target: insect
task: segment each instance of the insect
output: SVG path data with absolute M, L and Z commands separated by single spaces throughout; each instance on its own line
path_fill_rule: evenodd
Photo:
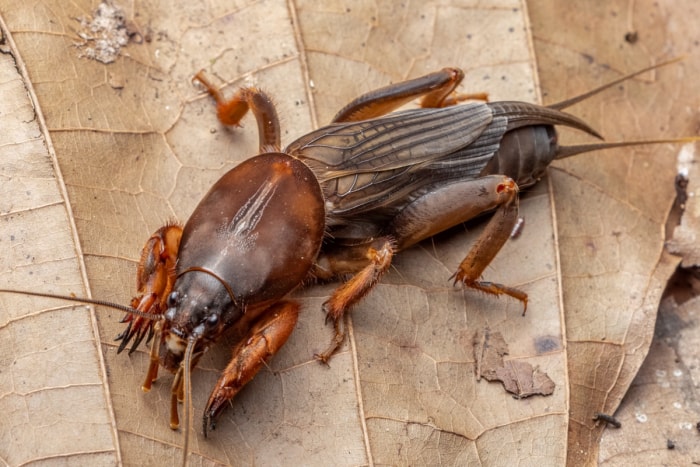
M 258 124 L 260 153 L 224 174 L 207 193 L 184 226 L 169 223 L 155 232 L 145 244 L 137 272 L 139 294 L 125 310 L 127 327 L 119 336 L 119 351 L 136 349 L 144 339 L 151 342 L 150 360 L 143 388 L 149 390 L 161 366 L 175 374 L 172 386 L 170 426 L 179 428 L 178 400 L 184 400 L 185 461 L 189 451 L 191 397 L 190 374 L 204 353 L 226 333 L 235 332 L 242 336 L 233 349 L 233 356 L 211 393 L 203 413 L 203 434 L 215 428 L 217 418 L 240 390 L 284 344 L 296 325 L 299 306 L 286 296 L 294 289 L 312 281 L 328 281 L 348 277 L 323 305 L 327 321 L 335 326 L 331 344 L 316 358 L 327 363 L 344 339 L 343 316 L 369 292 L 390 266 L 394 255 L 422 240 L 482 214 L 493 212 L 480 236 L 452 275 L 454 282 L 492 295 L 506 295 L 521 302 L 525 313 L 528 301 L 527 294 L 513 287 L 481 280 L 482 274 L 510 236 L 518 220 L 518 191 L 541 178 L 551 161 L 593 150 L 643 143 L 637 142 L 605 143 L 559 147 L 554 125 L 565 125 L 599 137 L 587 123 L 561 109 L 654 67 L 650 67 L 573 99 L 546 107 L 523 102 L 459 103 L 466 98 L 454 92 L 464 76 L 460 69 L 450 68 L 373 91 L 352 101 L 336 115 L 331 124 L 301 137 L 282 150 L 278 116 L 267 94 L 255 88 L 242 88 L 228 101 L 200 73 L 195 77 L 216 101 L 218 118 L 225 125 L 236 125 L 251 110 Z M 395 111 L 405 103 L 421 97 L 420 109 Z
M 595 413 L 593 418 L 591 418 L 595 421 L 602 421 L 614 427 L 615 428 L 621 428 L 622 425 L 621 422 L 611 415 L 600 413 Z

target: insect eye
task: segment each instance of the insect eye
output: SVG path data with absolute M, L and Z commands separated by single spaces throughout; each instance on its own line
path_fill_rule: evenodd
M 179 302 L 179 293 L 174 291 L 169 294 L 167 300 L 167 306 L 168 308 L 172 308 L 177 306 Z
M 213 326 L 217 324 L 219 319 L 219 318 L 218 314 L 211 314 L 207 319 L 209 325 Z

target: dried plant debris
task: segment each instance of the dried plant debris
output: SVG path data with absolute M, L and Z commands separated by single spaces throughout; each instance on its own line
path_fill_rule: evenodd
M 508 354 L 508 348 L 504 338 L 499 332 L 492 333 L 488 327 L 476 333 L 474 339 L 474 347 L 476 366 L 476 376 L 478 381 L 482 377 L 489 381 L 501 381 L 506 391 L 514 394 L 516 398 L 524 398 L 535 395 L 551 395 L 554 391 L 555 385 L 548 375 L 525 361 L 513 360 L 504 361 L 503 356 Z
M 554 392 L 555 384 L 546 373 L 526 362 L 513 360 L 505 362 L 504 367 L 496 370 L 496 379 L 502 381 L 505 389 L 519 398 L 524 398 L 535 395 L 550 395 Z
M 476 377 L 479 382 L 482 376 L 490 382 L 496 378 L 496 369 L 503 366 L 503 356 L 508 353 L 508 347 L 500 332 L 492 333 L 488 327 L 481 332 L 477 331 L 474 338 L 474 350 L 476 366 Z
M 667 247 L 671 253 L 679 255 L 683 258 L 681 266 L 687 268 L 700 266 L 700 220 L 700 172 L 700 167 L 694 144 L 688 144 L 683 146 L 678 155 L 678 175 L 676 181 L 678 195 L 681 200 L 684 209 L 680 224 L 674 230 L 672 239 L 667 242 Z
M 76 32 L 82 41 L 74 44 L 82 51 L 80 56 L 107 64 L 114 62 L 119 55 L 122 47 L 126 46 L 129 41 L 130 35 L 123 10 L 110 1 L 104 1 L 99 4 L 92 17 L 84 17 L 78 18 L 82 29 Z

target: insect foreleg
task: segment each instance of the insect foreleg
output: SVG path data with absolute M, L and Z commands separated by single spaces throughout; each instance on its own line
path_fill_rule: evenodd
M 131 300 L 131 307 L 148 314 L 159 315 L 165 313 L 167 297 L 171 290 L 176 279 L 175 270 L 182 233 L 182 227 L 175 224 L 167 224 L 153 233 L 146 243 L 142 251 L 137 271 L 137 288 L 139 295 Z M 131 340 L 133 341 L 129 354 L 136 349 L 147 333 L 152 337 L 154 321 L 149 321 L 140 317 L 129 314 L 121 321 L 129 323 L 127 327 L 115 340 L 122 340 L 117 350 L 121 353 Z

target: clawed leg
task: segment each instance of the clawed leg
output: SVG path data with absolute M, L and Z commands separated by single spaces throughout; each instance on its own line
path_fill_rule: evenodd
M 516 183 L 507 176 L 494 175 L 468 180 L 462 180 L 436 187 L 406 206 L 391 222 L 386 228 L 387 236 L 363 244 L 346 246 L 340 245 L 331 250 L 324 251 L 314 267 L 313 274 L 322 279 L 328 279 L 350 273 L 356 273 L 353 277 L 337 289 L 323 307 L 327 315 L 327 321 L 334 321 L 334 336 L 328 348 L 315 358 L 326 364 L 345 338 L 344 317 L 349 308 L 362 298 L 388 269 L 394 252 L 410 247 L 420 241 L 486 212 L 495 211 L 481 234 L 453 276 L 456 282 L 462 282 L 465 286 L 496 295 L 505 294 L 520 300 L 526 309 L 527 303 L 527 294 L 517 289 L 500 284 L 480 281 L 481 275 L 508 239 L 518 217 L 518 189 Z
M 384 237 L 373 241 L 368 245 L 347 246 L 334 253 L 328 253 L 319 259 L 314 272 L 320 276 L 331 277 L 347 272 L 357 272 L 349 280 L 339 287 L 323 305 L 323 309 L 326 314 L 326 322 L 332 321 L 334 325 L 334 336 L 328 348 L 322 354 L 316 354 L 315 358 L 324 363 L 328 361 L 345 339 L 344 316 L 349 309 L 369 292 L 383 274 L 389 269 L 394 252 L 393 242 L 388 238 Z M 321 273 L 322 268 L 326 273 Z
M 204 433 L 206 437 L 208 429 L 214 429 L 216 419 L 227 404 L 240 390 L 243 386 L 249 382 L 266 363 L 285 343 L 293 330 L 297 321 L 299 305 L 290 301 L 282 301 L 269 308 L 233 350 L 233 357 L 221 376 L 210 396 L 204 412 Z
M 192 79 L 203 85 L 207 91 L 215 100 L 217 104 L 217 116 L 220 122 L 225 125 L 238 126 L 241 120 L 248 110 L 252 111 L 257 121 L 261 153 L 272 152 L 279 152 L 281 147 L 281 137 L 279 119 L 272 100 L 262 90 L 252 87 L 240 88 L 231 99 L 225 100 L 221 94 L 205 77 L 202 70 Z
M 182 233 L 182 229 L 179 225 L 167 224 L 156 231 L 149 239 L 143 249 L 137 271 L 137 290 L 140 295 L 132 299 L 131 306 L 142 312 L 155 315 L 159 315 L 165 312 L 167 298 L 172 289 L 175 279 L 175 267 Z M 117 336 L 116 340 L 121 340 L 118 350 L 119 353 L 125 349 L 129 342 L 133 340 L 129 353 L 133 352 L 144 338 L 148 334 L 148 340 L 152 339 L 154 321 L 128 314 L 122 321 L 128 323 L 127 328 Z
M 503 175 L 493 175 L 470 180 L 463 180 L 436 187 L 404 208 L 392 222 L 390 230 L 400 250 L 406 248 L 422 240 L 475 217 L 485 212 L 495 210 L 485 228 L 453 276 L 456 282 L 462 282 L 465 286 L 495 295 L 505 294 L 520 300 L 526 310 L 527 304 L 527 294 L 517 289 L 500 284 L 478 281 L 482 274 L 508 239 L 518 218 L 518 188 L 513 180 Z
M 347 105 L 334 117 L 333 123 L 359 121 L 378 117 L 388 113 L 417 98 L 422 97 L 421 108 L 438 108 L 454 105 L 465 100 L 487 100 L 488 96 L 484 93 L 474 94 L 461 94 L 454 91 L 464 78 L 464 73 L 459 68 L 445 68 L 439 71 L 414 79 L 390 85 L 367 93 L 355 99 Z
M 453 276 L 455 283 L 460 282 L 466 286 L 492 295 L 508 295 L 523 302 L 523 316 L 527 309 L 528 297 L 526 293 L 515 288 L 496 283 L 482 281 L 478 280 L 484 271 L 508 239 L 518 219 L 518 192 L 517 185 L 512 181 L 502 187 L 506 199 L 497 209 L 472 248 L 459 266 L 458 270 Z

